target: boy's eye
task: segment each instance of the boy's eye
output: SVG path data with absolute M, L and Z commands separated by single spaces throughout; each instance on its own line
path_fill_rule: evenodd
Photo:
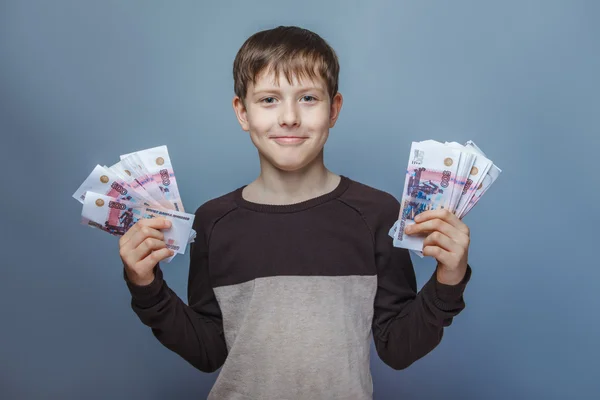
M 275 102 L 276 100 L 276 98 L 272 97 L 266 97 L 261 100 L 262 103 L 271 104 Z M 316 98 L 310 95 L 307 95 L 302 97 L 302 100 L 308 102 L 316 101 Z

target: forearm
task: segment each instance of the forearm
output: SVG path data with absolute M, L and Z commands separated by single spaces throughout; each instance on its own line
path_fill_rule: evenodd
M 163 278 L 161 270 L 157 267 L 155 271 L 155 278 L 149 285 L 139 286 L 132 283 L 125 277 L 129 289 L 132 295 L 131 307 L 138 316 L 143 324 L 151 328 L 154 335 L 164 346 L 176 353 L 202 372 L 212 372 L 218 369 L 224 363 L 227 353 L 223 332 L 218 320 L 208 315 L 202 315 L 183 302 L 167 285 Z
M 447 285 L 437 282 L 435 274 L 424 286 L 414 299 L 406 302 L 400 311 L 383 325 L 374 326 L 374 336 L 376 348 L 380 357 L 386 364 L 395 369 L 404 369 L 433 350 L 439 344 L 442 339 L 444 328 L 450 325 L 454 317 L 460 313 L 465 306 L 462 295 L 466 282 L 469 278 L 470 272 L 470 267 L 462 282 L 456 285 Z

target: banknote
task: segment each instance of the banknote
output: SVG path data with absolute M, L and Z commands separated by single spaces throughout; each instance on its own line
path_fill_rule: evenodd
M 99 193 L 121 200 L 137 204 L 143 204 L 143 199 L 124 181 L 108 169 L 100 165 L 96 165 L 94 169 L 75 192 L 72 196 L 83 205 L 87 191 Z
M 141 159 L 135 153 L 123 158 L 120 161 L 126 169 L 144 189 L 154 202 L 164 208 L 173 208 L 164 196 L 157 182 L 145 167 Z
M 462 218 L 467 215 L 470 210 L 474 207 L 486 192 L 498 178 L 502 172 L 502 170 L 490 160 L 492 164 L 482 178 L 474 193 L 462 210 L 459 210 L 458 217 Z M 486 158 L 485 154 L 473 141 L 469 141 L 464 146 L 470 151 L 474 151 L 480 158 Z
M 103 166 L 106 168 L 117 176 L 126 183 L 127 187 L 129 187 L 136 195 L 142 199 L 145 205 L 150 206 L 160 207 L 161 205 L 158 201 L 154 199 L 142 185 L 138 179 L 131 172 L 125 164 L 124 162 L 120 161 L 109 167 Z
M 452 179 L 452 186 L 449 205 L 446 208 L 452 211 L 456 209 L 467 181 L 469 173 L 475 161 L 475 156 L 461 151 L 457 162 L 458 168 L 457 166 L 456 174 Z M 443 145 L 439 142 L 434 140 L 425 140 L 418 143 L 423 146 L 441 147 Z M 458 144 L 461 150 L 464 146 Z M 449 147 L 457 148 L 455 146 L 451 145 Z M 444 144 L 448 146 L 449 141 Z
M 450 206 L 451 211 L 456 211 L 461 199 L 466 185 L 468 180 L 469 174 L 474 164 L 476 157 L 472 154 L 461 151 L 459 161 L 459 165 L 455 179 L 455 183 L 452 194 L 452 200 Z
M 133 156 L 139 157 L 141 164 L 148 172 L 149 176 L 158 186 L 163 196 L 167 201 L 167 207 L 179 211 L 184 211 L 175 175 L 169 154 L 167 146 L 163 145 L 127 154 L 121 155 L 121 160 Z
M 392 226 L 388 232 L 388 236 L 389 236 L 393 239 L 395 239 L 395 237 L 398 227 L 400 220 L 396 220 L 396 221 L 393 226 Z M 424 257 L 423 253 L 421 251 L 412 249 L 411 252 L 417 255 L 422 258 Z M 395 247 L 402 247 L 400 246 L 396 246 L 398 245 L 394 244 Z
M 141 219 L 163 217 L 170 221 L 172 225 L 169 229 L 163 230 L 164 238 L 167 247 L 176 253 L 164 261 L 170 262 L 176 254 L 184 254 L 186 246 L 195 240 L 195 232 L 192 227 L 194 215 L 169 210 L 137 205 L 130 202 L 118 200 L 112 197 L 92 192 L 87 192 L 82 210 L 81 223 L 93 227 L 100 229 L 115 236 L 122 236 Z
M 145 206 L 125 201 L 119 200 L 109 196 L 93 192 L 86 192 L 84 203 L 81 216 L 81 223 L 87 225 L 97 228 L 116 236 L 121 236 L 127 232 L 136 222 L 145 217 Z
M 447 142 L 443 143 L 433 140 L 426 140 L 421 142 L 413 142 L 411 146 L 398 218 L 387 233 L 393 240 L 393 246 L 408 249 L 421 257 L 423 244 L 426 235 L 406 235 L 405 230 L 407 226 L 414 224 L 415 216 L 425 211 L 445 208 L 462 219 L 480 199 L 498 177 L 501 171 L 473 142 L 469 141 L 463 145 L 456 142 Z
M 163 217 L 171 221 L 172 227 L 163 231 L 166 246 L 174 251 L 174 255 L 163 261 L 168 263 L 178 254 L 184 254 L 188 244 L 195 242 L 196 233 L 193 228 L 194 215 L 185 213 L 171 161 L 165 145 L 119 156 L 121 160 L 109 167 L 98 164 L 74 193 L 72 197 L 82 204 L 81 223 L 101 230 L 115 236 L 121 236 L 141 219 Z
M 470 166 L 462 192 L 459 197 L 459 201 L 454 210 L 456 215 L 460 215 L 473 196 L 486 175 L 493 164 L 491 160 L 473 150 L 474 149 L 456 142 L 446 142 L 445 145 L 461 150 L 461 152 L 470 154 L 473 159 L 473 163 Z
M 172 225 L 169 231 L 172 231 L 172 235 L 165 234 L 165 242 L 167 243 L 167 247 L 180 254 L 184 254 L 187 243 L 191 240 L 190 234 L 195 216 L 184 212 L 180 212 L 173 210 L 160 209 L 147 207 L 146 210 L 149 218 L 163 217 L 171 221 Z
M 419 214 L 425 211 L 444 208 L 450 209 L 461 152 L 448 146 L 438 143 L 425 143 L 413 142 L 411 145 L 410 156 L 406 172 L 399 216 L 399 224 L 394 237 L 394 246 L 421 251 L 423 246 L 424 235 L 406 235 L 404 231 L 407 226 L 414 224 L 414 218 Z
M 497 179 L 503 171 L 495 165 L 492 165 L 475 192 L 473 196 L 465 207 L 463 211 L 459 215 L 459 217 L 462 218 L 468 214 L 475 205 L 479 202 L 482 197 Z

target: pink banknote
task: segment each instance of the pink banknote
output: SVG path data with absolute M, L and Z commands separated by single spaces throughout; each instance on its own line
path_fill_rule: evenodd
M 129 186 L 126 182 L 121 179 L 113 172 L 103 166 L 97 165 L 90 174 L 75 192 L 72 196 L 78 201 L 83 204 L 85 199 L 86 191 L 94 192 L 105 195 L 110 197 L 140 205 L 144 203 L 142 198 L 133 190 Z
M 162 198 L 166 199 L 166 203 L 161 203 L 166 207 L 178 211 L 185 212 L 179 191 L 172 163 L 169 155 L 167 145 L 155 147 L 143 150 L 132 153 L 121 155 L 121 160 L 126 159 L 131 156 L 135 156 L 139 158 L 143 167 L 147 172 L 149 177 L 153 183 L 160 191 Z
M 425 236 L 417 235 L 406 235 L 404 231 L 407 226 L 414 224 L 415 216 L 425 211 L 443 208 L 449 209 L 451 204 L 457 170 L 459 166 L 460 151 L 439 143 L 426 143 L 412 142 L 410 156 L 406 173 L 399 217 L 399 225 L 394 238 L 394 246 L 421 251 Z
M 164 240 L 168 248 L 173 250 L 177 254 L 184 254 L 188 244 L 194 241 L 195 233 L 192 227 L 195 216 L 170 210 L 154 208 L 116 199 L 112 197 L 92 192 L 86 192 L 81 218 L 82 224 L 97 228 L 116 236 L 122 236 L 142 218 L 150 218 L 163 217 L 170 221 L 172 225 L 169 229 L 163 231 L 164 235 Z M 175 257 L 173 256 L 165 261 L 169 262 Z

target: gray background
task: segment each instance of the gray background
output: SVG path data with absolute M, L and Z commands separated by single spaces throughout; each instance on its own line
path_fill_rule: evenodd
M 440 347 L 405 371 L 393 371 L 372 354 L 375 399 L 589 399 L 600 393 L 598 234 L 600 102 L 598 1 L 260 1 L 162 1 L 0 1 L 0 154 L 3 166 L 0 301 L 0 399 L 204 399 L 217 375 L 200 373 L 160 345 L 131 311 L 114 237 L 79 225 L 81 206 L 70 196 L 97 163 L 112 165 L 121 153 L 168 144 L 187 211 L 252 180 L 258 174 L 257 152 L 231 110 L 233 57 L 245 39 L 256 31 L 280 25 L 299 25 L 316 31 L 333 45 L 342 61 L 340 88 L 346 100 L 326 148 L 326 163 L 335 171 L 400 197 L 411 140 L 474 140 L 505 172 L 465 221 L 473 233 L 470 260 L 475 271 L 466 293 L 467 310 L 450 326 Z M 181 297 L 186 297 L 187 253 L 165 268 L 166 279 Z M 433 259 L 414 259 L 420 286 L 434 269 Z

